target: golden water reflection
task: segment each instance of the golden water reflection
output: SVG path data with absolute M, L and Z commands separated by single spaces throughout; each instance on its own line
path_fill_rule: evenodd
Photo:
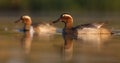
M 81 34 L 78 38 L 77 40 L 72 39 L 72 35 L 68 34 L 66 34 L 66 36 L 65 34 L 63 38 L 64 40 L 63 55 L 64 60 L 67 61 L 72 61 L 73 59 L 73 57 L 75 53 L 74 54 L 75 49 L 74 51 L 75 47 L 80 48 L 78 51 L 81 49 L 83 53 L 83 50 L 85 52 L 87 50 L 89 51 L 88 54 L 91 52 L 89 50 L 94 51 L 100 51 L 100 50 L 102 46 L 102 44 L 103 46 L 106 41 L 107 43 L 107 39 L 108 41 L 111 36 L 110 34 L 95 34 L 97 35 L 89 34 L 90 35 L 86 34 Z M 86 56 L 88 56 L 83 54 L 84 57 L 83 58 Z M 83 59 L 82 61 L 84 62 Z
M 30 31 L 25 31 L 23 36 L 21 40 L 21 45 L 25 53 L 28 54 L 29 53 L 31 49 L 31 45 L 33 37 L 31 36 Z

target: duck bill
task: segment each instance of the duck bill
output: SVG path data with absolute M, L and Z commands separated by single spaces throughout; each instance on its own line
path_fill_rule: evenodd
M 18 23 L 23 21 L 19 19 L 20 20 L 18 20 L 13 23 Z
M 58 19 L 54 21 L 51 23 L 56 23 L 62 20 L 60 19 Z

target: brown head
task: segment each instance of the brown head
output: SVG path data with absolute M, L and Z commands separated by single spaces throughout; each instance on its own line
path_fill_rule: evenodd
M 64 22 L 66 27 L 72 27 L 73 21 L 73 19 L 71 15 L 67 13 L 62 13 L 64 14 L 60 14 L 62 15 L 56 20 L 51 23 L 63 22 Z
M 24 15 L 25 16 L 21 16 L 19 20 L 15 21 L 15 23 L 21 22 L 24 23 L 24 30 L 30 30 L 30 27 L 32 23 L 30 16 Z
M 71 15 L 67 13 L 65 13 L 61 14 L 61 15 L 57 20 L 53 21 L 53 23 L 60 22 L 68 23 L 73 22 L 73 19 Z
M 31 25 L 32 23 L 30 16 L 24 15 L 25 16 L 21 16 L 19 20 L 15 21 L 15 23 L 21 22 L 27 25 Z

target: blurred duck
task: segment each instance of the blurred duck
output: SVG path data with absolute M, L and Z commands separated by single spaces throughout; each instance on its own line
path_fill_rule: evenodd
M 30 16 L 24 15 L 25 16 L 21 16 L 19 20 L 15 21 L 15 23 L 21 22 L 24 23 L 24 26 L 22 31 L 25 32 L 26 31 L 30 31 L 30 33 L 34 33 L 34 32 L 41 35 L 42 34 L 47 34 L 45 35 L 49 34 L 47 35 L 56 33 L 56 28 L 48 23 L 44 23 L 36 24 L 32 24 L 32 20 L 31 20 Z
M 79 35 L 84 34 L 111 34 L 111 30 L 110 32 L 108 29 L 101 27 L 105 24 L 103 23 L 97 23 L 85 24 L 79 25 L 75 27 L 73 27 L 73 19 L 71 15 L 67 13 L 63 13 L 58 19 L 52 22 L 53 23 L 62 22 L 66 25 L 65 26 L 63 29 L 63 36 L 66 34 L 70 34 L 74 37 L 79 37 Z

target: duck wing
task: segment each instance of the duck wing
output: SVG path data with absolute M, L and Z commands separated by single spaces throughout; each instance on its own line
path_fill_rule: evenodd
M 83 25 L 79 25 L 75 27 L 72 28 L 74 29 L 78 29 L 89 28 L 97 28 L 95 25 L 91 24 L 81 24 Z

